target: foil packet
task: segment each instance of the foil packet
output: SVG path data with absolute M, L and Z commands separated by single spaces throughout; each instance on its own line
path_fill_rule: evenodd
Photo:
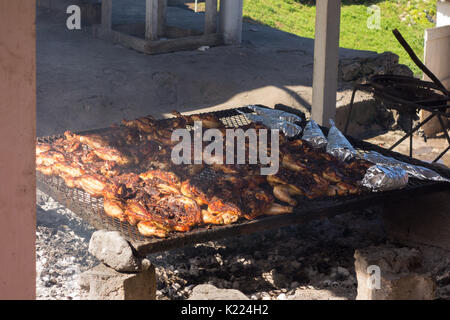
M 266 108 L 254 105 L 245 106 L 257 114 L 245 113 L 239 110 L 239 113 L 245 115 L 250 121 L 262 123 L 262 124 L 271 129 L 277 129 L 281 131 L 284 135 L 288 137 L 292 137 L 296 136 L 302 132 L 302 128 L 294 122 L 301 122 L 302 120 L 299 116 L 289 113 L 285 111 Z
M 356 157 L 357 152 L 347 139 L 342 133 L 335 125 L 334 121 L 330 119 L 330 123 L 331 127 L 329 131 L 327 139 L 328 139 L 328 143 L 326 148 L 326 152 L 332 155 L 338 159 L 342 161 L 347 161 L 352 159 Z
M 361 184 L 375 192 L 393 190 L 400 189 L 404 187 L 408 184 L 408 173 L 403 169 L 399 167 L 393 167 L 381 165 L 374 165 L 367 170 Z
M 324 148 L 327 144 L 328 140 L 327 139 L 320 128 L 315 121 L 311 119 L 306 125 L 303 132 L 302 139 L 310 143 L 313 147 L 318 148 Z
M 401 168 L 407 172 L 410 177 L 416 178 L 422 180 L 429 180 L 446 182 L 450 182 L 450 179 L 446 179 L 434 171 L 425 167 L 411 164 L 400 161 L 391 157 L 384 156 L 377 152 L 373 151 L 367 152 L 361 152 L 360 155 L 363 159 L 378 165 L 390 166 L 392 167 Z

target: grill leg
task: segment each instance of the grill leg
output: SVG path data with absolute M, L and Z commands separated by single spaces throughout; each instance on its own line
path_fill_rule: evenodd
M 409 155 L 411 158 L 413 155 L 413 134 L 411 134 L 410 137 Z M 413 117 L 411 114 L 410 119 L 410 132 L 412 132 L 413 128 Z
M 441 157 L 442 159 L 442 155 L 443 156 L 450 150 L 450 146 L 448 146 L 434 161 L 433 159 L 433 163 L 437 162 Z
M 352 112 L 353 108 L 354 100 L 356 92 L 358 88 L 356 87 L 355 87 L 352 93 L 352 95 L 350 103 L 349 111 L 346 122 L 344 130 L 344 135 L 348 134 L 347 133 L 348 128 L 351 117 Z
M 390 151 L 392 150 L 402 142 L 409 137 L 415 132 L 422 126 L 426 123 L 430 121 L 434 116 L 437 116 L 434 114 L 430 114 L 425 120 L 421 122 L 409 132 L 388 149 Z
M 443 130 L 444 134 L 445 135 L 449 145 L 435 160 L 432 161 L 435 162 L 436 162 L 450 150 L 450 136 L 448 134 L 447 129 L 441 117 L 442 116 L 438 116 L 439 121 Z

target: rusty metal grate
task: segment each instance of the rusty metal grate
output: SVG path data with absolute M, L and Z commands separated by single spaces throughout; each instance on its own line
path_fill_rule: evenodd
M 162 239 L 142 236 L 135 227 L 126 222 L 122 222 L 105 214 L 103 208 L 103 198 L 93 198 L 83 190 L 67 187 L 63 179 L 56 176 L 47 176 L 37 171 L 37 188 L 47 194 L 82 218 L 95 228 L 118 231 L 142 254 L 166 250 L 176 247 L 180 247 L 190 243 L 199 242 L 263 230 L 305 222 L 323 216 L 332 216 L 343 212 L 373 205 L 378 205 L 405 195 L 421 194 L 443 190 L 450 189 L 450 184 L 431 181 L 423 181 L 411 178 L 407 187 L 401 190 L 342 197 L 299 201 L 293 213 L 279 216 L 261 217 L 251 221 L 241 220 L 231 225 L 223 226 L 208 225 L 195 228 L 189 232 L 169 234 L 167 238 Z M 359 140 L 349 137 L 350 142 L 357 148 L 376 151 L 382 154 L 396 158 L 400 160 L 431 168 L 446 177 L 450 178 L 450 170 L 440 169 L 422 162 Z M 250 123 L 244 115 L 239 114 L 235 109 L 219 111 L 214 113 L 227 127 L 234 128 L 240 127 Z M 51 142 L 63 135 L 37 138 L 39 142 Z M 210 172 L 204 171 L 196 178 L 214 180 Z M 85 133 L 100 132 L 106 129 L 99 129 L 81 132 Z M 170 119 L 164 119 L 160 121 L 170 121 Z M 326 134 L 328 129 L 322 128 Z M 245 112 L 249 109 L 240 108 Z

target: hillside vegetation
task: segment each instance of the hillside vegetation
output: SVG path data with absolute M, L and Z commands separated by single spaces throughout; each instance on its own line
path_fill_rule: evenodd
M 397 27 L 419 57 L 423 59 L 424 33 L 425 29 L 433 27 L 436 13 L 436 0 L 395 0 L 383 1 L 343 0 L 341 12 L 340 46 L 345 48 L 367 50 L 378 52 L 390 51 L 400 55 L 400 62 L 410 67 L 418 77 L 421 73 L 392 34 L 392 30 Z M 244 0 L 244 18 L 262 24 L 304 37 L 313 38 L 315 29 L 315 1 L 309 0 Z M 368 6 L 378 6 L 380 14 L 379 28 L 368 28 L 368 19 L 374 16 L 372 11 L 368 11 Z

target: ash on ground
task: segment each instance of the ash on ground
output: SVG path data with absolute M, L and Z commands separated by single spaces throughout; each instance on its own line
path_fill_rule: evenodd
M 322 219 L 305 224 L 210 242 L 202 243 L 160 253 L 153 254 L 148 257 L 156 267 L 157 279 L 157 299 L 188 299 L 196 285 L 209 283 L 219 288 L 236 289 L 244 293 L 249 299 L 276 299 L 280 300 L 299 299 L 356 299 L 357 287 L 353 256 L 355 249 L 387 243 L 382 222 L 380 209 L 370 208 L 337 216 L 331 219 Z M 99 263 L 88 251 L 90 236 L 95 231 L 74 214 L 38 191 L 37 232 L 37 299 L 78 299 L 82 297 L 78 282 L 80 274 Z M 437 296 L 444 299 L 450 298 L 450 258 L 439 256 L 443 258 L 435 262 L 433 272 L 438 285 Z
M 36 270 L 37 274 L 36 283 L 37 290 L 36 295 L 37 299 L 80 299 L 79 277 L 81 273 L 91 268 L 97 264 L 96 258 L 89 254 L 88 249 L 89 242 L 91 235 L 95 230 L 69 210 L 62 206 L 51 198 L 44 194 L 38 191 L 37 196 L 36 239 Z

